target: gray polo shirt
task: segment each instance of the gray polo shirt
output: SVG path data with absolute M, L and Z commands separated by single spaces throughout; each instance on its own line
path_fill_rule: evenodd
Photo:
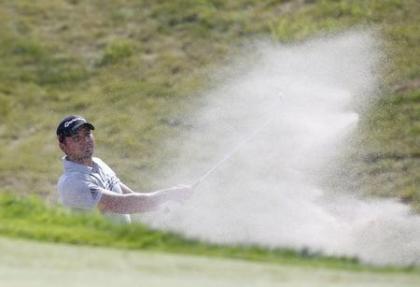
M 120 181 L 113 170 L 105 163 L 101 159 L 94 157 L 93 160 L 94 163 L 92 167 L 76 163 L 68 160 L 64 156 L 63 160 L 64 172 L 60 178 L 57 186 L 61 201 L 64 206 L 79 210 L 91 210 L 95 209 L 102 196 L 100 189 L 104 189 L 122 194 L 122 191 L 120 185 Z M 118 222 L 131 223 L 130 215 L 126 214 L 121 214 L 107 213 L 106 215 Z

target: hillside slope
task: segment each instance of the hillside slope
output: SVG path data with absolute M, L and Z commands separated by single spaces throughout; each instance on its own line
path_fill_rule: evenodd
M 389 59 L 384 68 L 382 96 L 362 123 L 364 130 L 359 137 L 365 151 L 352 160 L 351 167 L 356 169 L 354 183 L 365 192 L 386 196 L 397 196 L 419 208 L 420 204 L 420 144 L 420 69 L 420 41 L 418 33 L 420 5 L 416 0 L 361 1 L 273 1 L 269 0 L 217 1 L 204 0 L 160 1 L 105 1 L 49 0 L 31 1 L 0 1 L 0 191 L 18 194 L 37 194 L 55 199 L 55 182 L 61 171 L 60 154 L 55 141 L 55 125 L 66 114 L 82 114 L 97 125 L 98 155 L 107 159 L 125 181 L 141 190 L 160 187 L 155 171 L 174 156 L 174 151 L 162 149 L 161 142 L 189 128 L 183 124 L 183 116 L 198 106 L 199 92 L 212 84 L 208 77 L 208 71 L 226 62 L 244 40 L 262 36 L 281 41 L 301 40 L 320 32 L 339 31 L 354 26 L 367 25 L 378 29 L 383 37 L 385 52 Z

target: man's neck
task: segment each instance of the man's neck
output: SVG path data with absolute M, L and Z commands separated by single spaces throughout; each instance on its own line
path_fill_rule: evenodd
M 92 168 L 93 164 L 93 160 L 92 157 L 85 157 L 79 158 L 67 155 L 66 158 L 68 160 L 82 165 L 91 166 Z

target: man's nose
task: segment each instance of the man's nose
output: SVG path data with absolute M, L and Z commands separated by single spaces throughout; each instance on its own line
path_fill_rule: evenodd
M 93 142 L 93 137 L 90 135 L 86 135 L 84 138 L 85 142 L 89 143 Z

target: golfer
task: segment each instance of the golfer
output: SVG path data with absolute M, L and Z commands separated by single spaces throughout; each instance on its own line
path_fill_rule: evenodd
M 158 209 L 161 204 L 171 200 L 181 202 L 187 200 L 192 194 L 192 188 L 188 186 L 177 186 L 170 188 L 149 193 L 138 193 L 133 191 L 118 178 L 115 173 L 105 162 L 98 158 L 93 156 L 95 145 L 94 137 L 92 132 L 95 128 L 92 124 L 86 121 L 83 117 L 72 115 L 64 118 L 59 124 L 56 132 L 60 149 L 66 154 L 63 158 L 64 172 L 60 178 L 57 186 L 61 201 L 63 205 L 72 209 L 83 210 L 94 210 L 98 208 L 100 212 L 118 221 L 127 223 L 131 222 L 130 214 L 150 211 Z

